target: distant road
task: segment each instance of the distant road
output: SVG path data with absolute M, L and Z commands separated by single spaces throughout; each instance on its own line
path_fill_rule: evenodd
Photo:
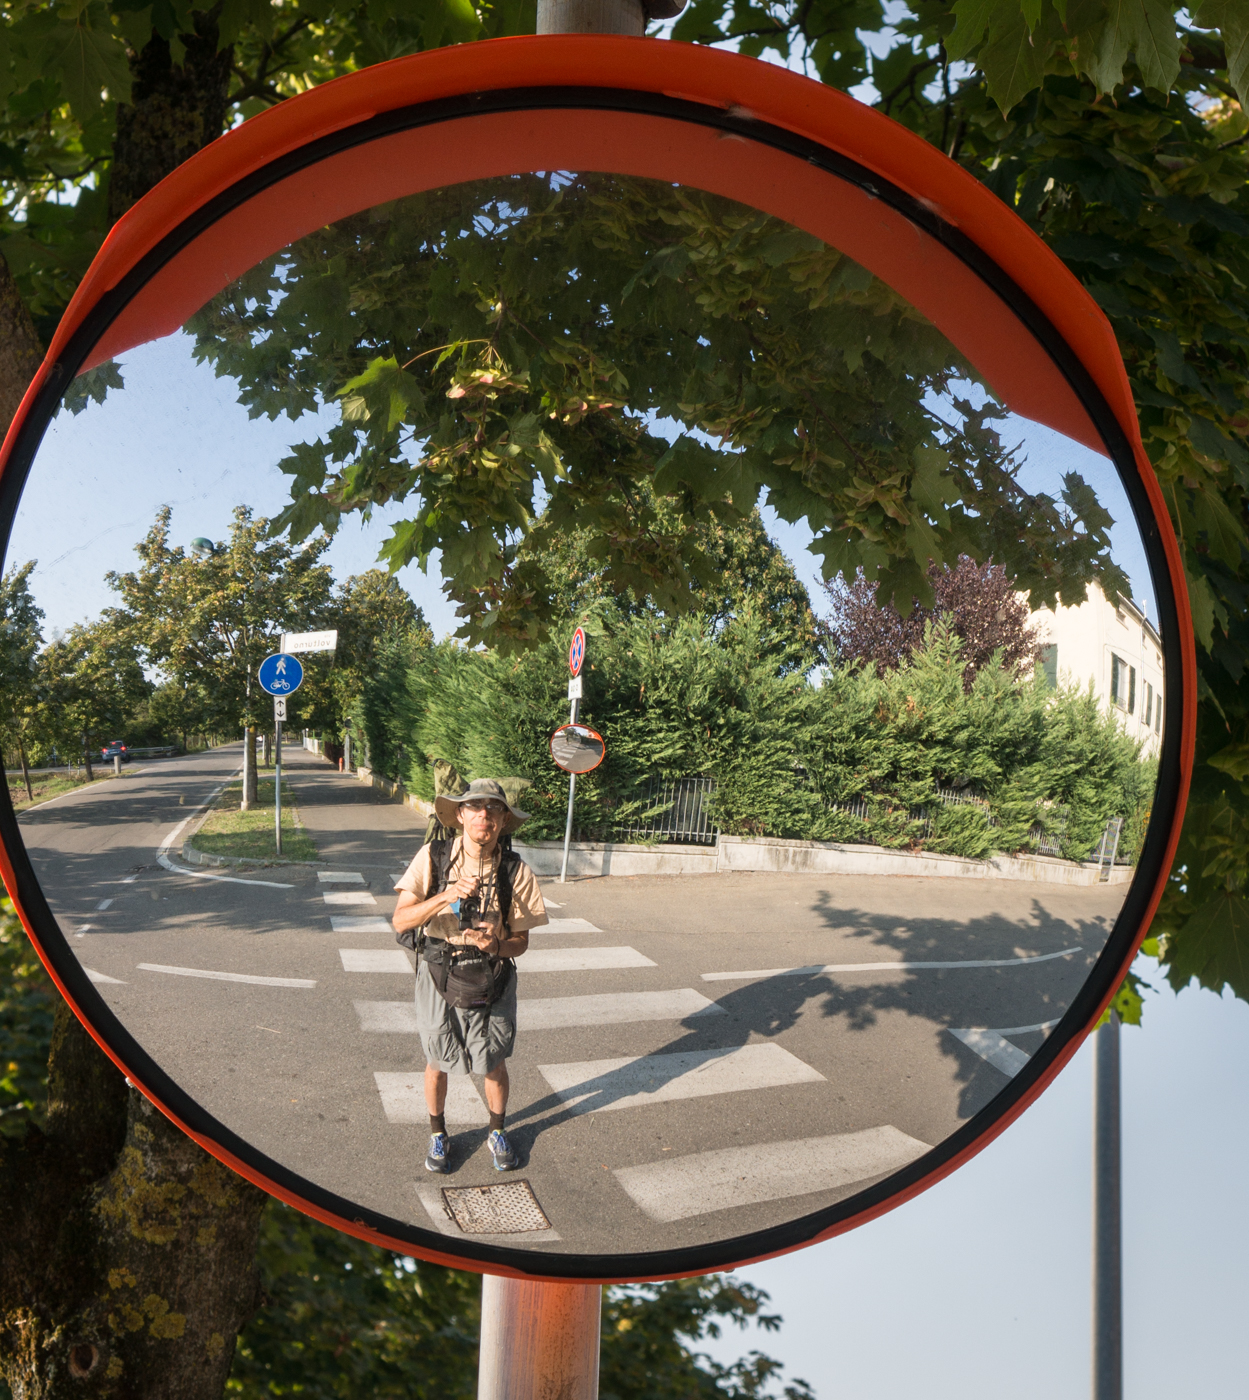
M 747 1232 L 844 1198 L 935 1145 L 992 1099 L 1044 1041 L 1099 952 L 1127 887 L 1068 888 L 1007 881 L 753 874 L 542 881 L 553 921 L 519 962 L 520 1024 L 508 1120 L 523 1163 L 512 1179 L 491 1170 L 479 1081 L 453 1080 L 447 1111 L 457 1170 L 443 1179 L 422 1170 L 428 1130 L 420 1085 L 423 1060 L 411 1012 L 412 963 L 389 929 L 394 880 L 419 846 L 424 820 L 298 748 L 283 750 L 302 821 L 323 852 L 321 865 L 186 873 L 162 866 L 156 853 L 181 823 L 239 768 L 241 745 L 167 761 L 122 783 L 79 789 L 19 819 L 33 860 L 71 945 L 108 1003 L 167 1070 L 223 1122 L 293 1169 L 376 1212 L 460 1236 L 441 1188 L 527 1180 L 508 1222 L 518 1243 L 562 1251 L 649 1250 Z M 180 834 L 164 857 L 176 868 Z

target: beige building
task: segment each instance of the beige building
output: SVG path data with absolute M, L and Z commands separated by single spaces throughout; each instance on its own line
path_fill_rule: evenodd
M 1096 584 L 1091 584 L 1084 604 L 1034 610 L 1030 618 L 1045 649 L 1041 665 L 1052 684 L 1085 687 L 1092 681 L 1094 692 L 1108 709 L 1114 710 L 1127 734 L 1141 741 L 1145 755 L 1157 755 L 1161 743 L 1164 679 L 1160 633 L 1137 604 L 1124 600 L 1112 605 Z

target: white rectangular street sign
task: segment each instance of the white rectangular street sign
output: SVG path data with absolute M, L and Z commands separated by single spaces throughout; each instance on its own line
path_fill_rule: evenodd
M 568 700 L 582 699 L 582 680 L 581 676 L 577 676 L 570 679 L 568 683 Z
M 335 651 L 337 643 L 337 630 L 288 634 L 283 634 L 280 649 L 283 653 L 290 654 L 312 652 Z
M 287 697 L 274 697 L 274 716 L 275 720 L 284 721 L 287 719 Z

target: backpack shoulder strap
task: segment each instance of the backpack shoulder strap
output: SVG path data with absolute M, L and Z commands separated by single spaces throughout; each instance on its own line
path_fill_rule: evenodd
M 445 838 L 432 841 L 429 845 L 431 856 L 431 879 L 427 897 L 431 897 L 446 888 L 448 871 L 451 863 L 454 838 Z
M 511 905 L 516 873 L 522 862 L 520 856 L 509 849 L 501 853 L 497 878 L 497 886 L 498 906 L 502 917 L 504 928 L 508 930 Z

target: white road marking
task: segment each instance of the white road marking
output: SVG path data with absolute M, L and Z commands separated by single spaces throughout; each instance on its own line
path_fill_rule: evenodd
M 1006 959 L 950 961 L 904 961 L 849 964 L 831 964 L 747 971 L 721 972 L 701 974 L 702 981 L 761 979 L 782 976 L 823 975 L 883 971 L 981 969 L 1039 963 L 1070 956 L 1082 952 L 1082 948 L 1069 948 L 1042 955 L 1031 955 Z
M 385 1033 L 418 1034 L 418 1026 L 414 1001 L 386 1002 L 355 1000 L 353 1004 L 359 1019 L 359 1030 L 363 1033 Z
M 80 926 L 75 931 L 74 937 L 82 937 L 87 932 L 92 930 L 94 926 L 88 923 Z
M 333 916 L 331 920 L 332 931 L 336 933 L 393 933 L 393 929 L 389 921 L 382 917 L 346 916 Z
M 544 907 L 547 909 L 560 909 L 564 907 L 564 905 L 548 899 L 544 896 Z
M 548 998 L 521 999 L 517 1006 L 517 1027 L 526 1031 L 651 1021 L 680 1020 L 693 1016 L 725 1014 L 722 1007 L 691 989 Z
M 930 1151 L 930 1146 L 888 1125 L 857 1132 L 704 1152 L 634 1167 L 617 1169 L 612 1173 L 632 1199 L 651 1219 L 666 1223 L 729 1208 L 739 1207 L 836 1189 L 895 1171 Z
M 519 1001 L 517 1009 L 517 1029 L 527 1031 L 648 1021 L 681 1020 L 691 1016 L 724 1014 L 722 1008 L 691 989 L 669 991 L 549 998 L 532 998 Z M 358 1000 L 353 1003 L 359 1018 L 360 1032 L 417 1034 L 417 1023 L 414 1002 L 382 1002 Z
M 518 968 L 525 973 L 566 972 L 625 968 L 654 967 L 658 965 L 631 947 L 616 947 L 545 949 L 530 949 L 518 959 Z
M 388 1121 L 400 1124 L 428 1124 L 428 1113 L 424 1092 L 424 1071 L 375 1072 L 374 1077 Z M 447 1095 L 443 1114 L 448 1124 L 463 1127 L 487 1127 L 489 1123 L 488 1110 L 473 1079 L 467 1075 L 449 1074 L 447 1078 Z
M 401 973 L 413 977 L 413 966 L 403 949 L 398 947 L 391 949 L 339 949 L 344 972 L 387 973 Z
M 824 1082 L 824 1076 L 774 1042 L 747 1045 L 735 1049 L 685 1052 L 542 1066 L 537 1067 L 558 1097 L 574 1112 L 583 1113 L 637 1107 L 654 1103 L 804 1083 Z
M 980 1057 L 1009 1077 L 1013 1077 L 1026 1066 L 1031 1056 L 1006 1040 L 1007 1036 L 1051 1031 L 1058 1023 L 1057 1019 L 1033 1025 L 1009 1028 L 947 1028 L 949 1032 Z
M 138 873 L 125 876 L 119 883 L 132 883 L 136 881 L 138 877 Z
M 367 892 L 358 892 L 337 891 L 323 893 L 321 897 L 326 905 L 337 907 L 347 906 L 352 907 L 375 906 L 377 901 L 372 894 Z
M 529 933 L 592 934 L 604 932 L 586 919 L 574 918 L 565 919 L 550 919 L 547 924 L 531 929 Z
M 466 1238 L 466 1232 L 462 1231 L 446 1206 L 439 1188 L 431 1183 L 413 1183 L 414 1190 L 438 1232 L 462 1239 Z M 481 1234 L 474 1237 L 490 1243 L 509 1244 L 525 1244 L 560 1241 L 561 1237 L 555 1229 L 513 1233 Z
M 103 911 L 108 909 L 114 901 L 112 898 L 105 898 L 96 905 L 97 911 Z
M 406 870 L 392 875 L 392 884 L 397 885 L 406 873 Z
M 94 984 L 104 984 L 127 985 L 123 980 L 111 977 L 88 968 L 82 968 L 89 980 Z
M 173 975 L 267 986 L 275 986 L 297 988 L 311 988 L 317 985 L 316 980 L 288 978 L 280 978 L 240 974 L 146 963 L 137 964 L 139 969 Z
M 215 881 L 281 889 L 293 889 L 294 885 L 287 883 L 249 879 L 213 874 L 181 865 L 175 862 L 168 856 L 168 852 L 186 826 L 200 815 L 233 779 L 233 775 L 211 792 L 207 798 L 189 815 L 180 822 L 169 832 L 156 851 L 158 863 L 170 872 Z
M 323 883 L 365 884 L 363 874 L 356 872 L 334 871 L 318 871 L 318 880 Z

